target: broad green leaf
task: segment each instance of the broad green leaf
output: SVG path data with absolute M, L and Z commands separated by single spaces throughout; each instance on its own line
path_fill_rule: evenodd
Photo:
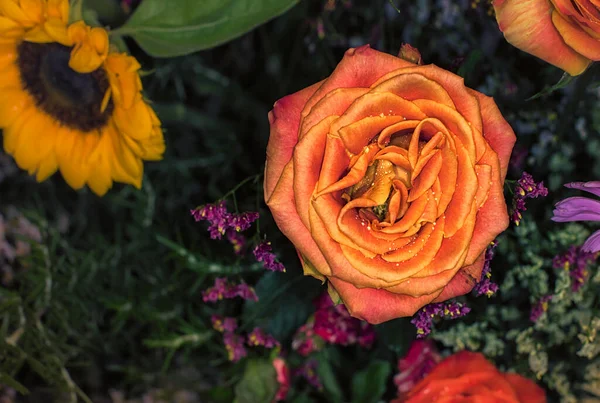
M 335 403 L 344 401 L 343 393 L 337 379 L 336 375 L 332 366 L 325 354 L 321 353 L 317 357 L 318 362 L 317 373 L 320 380 L 323 386 L 324 391 L 329 402 Z
M 255 289 L 259 301 L 247 301 L 244 310 L 244 322 L 254 326 L 258 325 L 281 341 L 291 337 L 296 329 L 302 325 L 314 310 L 312 302 L 324 289 L 319 282 L 311 277 L 306 277 L 299 274 L 295 276 L 291 273 L 268 272 L 263 275 L 256 285 Z M 256 322 L 260 320 L 262 323 Z
M 361 403 L 375 403 L 379 401 L 386 389 L 386 384 L 392 368 L 390 363 L 385 361 L 372 361 L 366 369 L 357 373 L 353 378 L 352 387 L 352 402 Z
M 300 0 L 171 0 L 144 0 L 129 19 L 123 26 L 112 32 L 113 35 L 128 35 L 134 38 L 147 54 L 157 57 L 170 57 L 182 55 L 213 47 L 228 41 L 249 31 L 286 11 Z
M 247 362 L 245 371 L 242 379 L 235 387 L 235 403 L 270 403 L 274 398 L 278 388 L 275 368 L 269 360 L 259 359 L 254 359 Z

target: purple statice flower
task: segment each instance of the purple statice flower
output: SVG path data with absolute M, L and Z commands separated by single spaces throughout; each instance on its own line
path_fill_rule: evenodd
M 245 283 L 240 283 L 234 287 L 234 291 L 235 295 L 245 300 L 247 300 L 258 301 L 258 297 L 253 287 L 250 286 Z
M 551 295 L 547 295 L 543 297 L 532 307 L 530 314 L 530 321 L 535 322 L 542 316 L 544 312 L 546 312 L 548 308 L 548 304 L 551 300 L 554 297 Z
M 235 255 L 241 255 L 246 245 L 246 237 L 243 235 L 239 233 L 234 231 L 228 230 L 226 234 L 227 240 L 232 244 L 234 251 Z
M 222 333 L 225 332 L 234 332 L 237 327 L 237 319 L 232 317 L 224 317 L 217 315 L 211 315 L 211 321 L 214 329 Z
M 548 195 L 548 189 L 544 186 L 543 182 L 536 183 L 531 175 L 527 172 L 523 172 L 522 177 L 517 182 L 515 189 L 510 220 L 518 226 L 522 218 L 522 213 L 527 210 L 525 200 L 529 198 L 537 198 L 541 196 L 543 197 Z
M 494 240 L 486 250 L 484 266 L 482 272 L 479 282 L 475 286 L 473 290 L 477 296 L 486 295 L 490 297 L 496 293 L 498 289 L 498 285 L 490 280 L 491 276 L 491 260 L 493 259 L 498 241 Z
M 238 239 L 228 234 L 232 233 L 241 232 L 247 230 L 251 225 L 255 221 L 259 218 L 258 212 L 246 212 L 238 214 L 228 212 L 226 207 L 225 200 L 220 202 L 197 207 L 197 208 L 189 211 L 196 221 L 208 221 L 209 225 L 208 230 L 212 239 L 220 239 L 227 234 L 227 238 L 233 243 L 231 239 L 238 240 Z
M 600 200 L 593 199 L 586 197 L 569 197 L 557 203 L 553 212 L 552 220 L 556 222 L 591 221 L 600 221 Z M 600 197 L 600 181 L 592 181 L 590 182 L 574 182 L 563 185 L 569 188 L 586 191 Z M 586 252 L 596 252 L 600 251 L 600 229 L 589 237 L 582 246 L 582 250 Z
M 572 280 L 572 291 L 577 292 L 585 283 L 589 275 L 589 272 L 587 268 L 588 264 L 596 259 L 596 252 L 588 252 L 583 250 L 583 247 L 571 246 L 564 254 L 558 255 L 553 259 L 553 267 L 557 269 L 564 269 L 569 271 L 569 274 Z
M 232 332 L 226 332 L 223 336 L 223 340 L 227 351 L 229 360 L 233 362 L 236 362 L 247 355 L 247 352 L 244 346 L 244 339 L 243 337 Z
M 422 338 L 426 336 L 431 332 L 433 321 L 437 318 L 456 319 L 465 315 L 470 312 L 470 308 L 457 302 L 453 301 L 449 302 L 433 303 L 425 306 L 418 311 L 411 321 L 411 322 L 417 329 L 417 338 Z
M 276 256 L 272 252 L 271 243 L 267 241 L 263 241 L 254 248 L 253 253 L 255 257 L 258 262 L 262 262 L 265 269 L 272 271 L 281 272 L 286 272 L 284 265 L 281 263 L 276 261 Z
M 266 333 L 260 328 L 256 327 L 248 334 L 247 339 L 247 344 L 250 346 L 262 346 L 271 349 L 271 348 L 280 347 L 280 343 L 273 336 Z
M 303 377 L 310 385 L 319 390 L 323 390 L 323 386 L 319 378 L 317 373 L 318 361 L 313 359 L 306 361 L 301 367 L 296 370 L 294 375 L 297 376 Z
M 236 297 L 240 297 L 243 299 L 257 301 L 258 298 L 253 288 L 249 286 L 245 283 L 235 284 L 228 283 L 226 278 L 216 278 L 214 285 L 203 292 L 203 302 L 215 302 L 224 299 L 232 299 Z
M 245 212 L 240 214 L 232 214 L 232 217 L 230 221 L 230 227 L 237 232 L 241 232 L 245 231 L 250 228 L 253 222 L 259 218 L 259 212 Z

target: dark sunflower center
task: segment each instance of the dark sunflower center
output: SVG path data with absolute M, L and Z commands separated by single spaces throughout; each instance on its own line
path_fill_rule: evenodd
M 109 86 L 108 78 L 104 69 L 100 68 L 90 73 L 79 73 L 71 69 L 68 65 L 71 48 L 55 43 L 42 43 L 22 42 L 18 47 L 18 58 L 17 63 L 20 71 L 22 84 L 25 90 L 32 95 L 38 107 L 54 118 L 61 124 L 79 131 L 88 132 L 100 129 L 106 125 L 113 109 L 111 100 L 105 110 L 101 112 L 102 101 Z

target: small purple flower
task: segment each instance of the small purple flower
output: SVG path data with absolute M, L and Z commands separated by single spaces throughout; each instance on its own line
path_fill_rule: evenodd
M 267 241 L 263 241 L 254 248 L 253 253 L 255 257 L 258 262 L 262 262 L 264 267 L 268 270 L 280 272 L 286 272 L 284 265 L 281 263 L 276 261 L 276 256 L 272 252 L 271 243 Z
M 432 303 L 420 309 L 410 322 L 417 328 L 417 338 L 422 338 L 428 335 L 431 331 L 433 323 L 435 318 L 456 319 L 465 315 L 470 312 L 470 308 L 459 303 L 451 301 L 451 302 Z
M 246 237 L 243 235 L 237 232 L 232 230 L 228 230 L 226 234 L 228 241 L 232 244 L 234 251 L 235 255 L 241 255 L 243 250 L 246 245 Z
M 490 297 L 495 294 L 498 290 L 498 285 L 490 280 L 491 276 L 491 261 L 494 256 L 494 251 L 498 243 L 495 239 L 486 250 L 484 267 L 483 268 L 480 280 L 475 286 L 473 290 L 477 296 L 486 295 Z
M 547 311 L 549 301 L 551 301 L 552 297 L 552 295 L 548 295 L 543 297 L 532 307 L 530 315 L 530 321 L 535 322 L 543 315 L 543 313 Z
M 256 221 L 259 217 L 259 212 L 246 212 L 241 214 L 233 215 L 230 221 L 230 227 L 234 229 L 237 232 L 242 232 L 248 229 L 254 221 Z
M 311 385 L 318 390 L 322 390 L 323 386 L 319 378 L 317 373 L 318 361 L 313 359 L 307 361 L 297 370 L 295 374 L 304 378 Z
M 212 239 L 221 239 L 222 236 L 232 231 L 239 232 L 247 230 L 251 225 L 255 221 L 259 218 L 258 212 L 247 212 L 240 214 L 228 213 L 224 200 L 220 202 L 197 207 L 197 208 L 189 211 L 196 221 L 208 221 L 209 225 L 208 230 Z M 228 238 L 231 243 L 231 236 L 228 235 Z
M 557 203 L 553 212 L 552 220 L 556 222 L 593 221 L 600 221 L 600 200 L 597 200 L 585 197 L 570 197 Z M 600 181 L 592 181 L 590 182 L 574 182 L 565 184 L 564 187 L 586 191 L 600 197 Z M 589 237 L 582 246 L 582 250 L 586 252 L 596 252 L 600 251 L 600 229 Z
M 280 343 L 272 336 L 266 333 L 260 328 L 256 327 L 248 334 L 247 339 L 247 344 L 251 346 L 263 346 L 270 349 L 272 348 L 279 347 Z
M 569 274 L 572 280 L 572 291 L 577 292 L 585 283 L 589 275 L 589 272 L 587 268 L 588 264 L 596 259 L 596 253 L 583 251 L 583 247 L 571 246 L 564 254 L 558 255 L 553 259 L 553 267 L 557 269 L 564 269 L 569 271 Z
M 214 285 L 203 292 L 203 302 L 215 302 L 224 299 L 232 299 L 236 297 L 240 297 L 243 299 L 257 301 L 258 298 L 253 288 L 249 286 L 245 283 L 241 283 L 237 285 L 228 283 L 226 278 L 216 278 Z
M 228 355 L 229 361 L 236 362 L 247 355 L 247 352 L 244 346 L 244 339 L 243 337 L 232 332 L 225 332 L 223 338 L 224 342 Z
M 237 327 L 237 320 L 232 317 L 224 317 L 217 315 L 211 315 L 211 321 L 214 329 L 222 333 L 225 332 L 234 332 Z
M 544 186 L 543 182 L 536 183 L 531 175 L 527 172 L 523 172 L 522 177 L 517 182 L 515 189 L 510 220 L 518 226 L 522 218 L 522 213 L 527 210 L 526 206 L 525 199 L 532 198 L 544 197 L 548 195 L 548 189 Z

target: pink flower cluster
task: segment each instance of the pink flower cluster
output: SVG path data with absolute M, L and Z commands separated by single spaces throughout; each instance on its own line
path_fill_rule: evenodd
M 276 394 L 274 401 L 282 401 L 286 399 L 288 393 L 291 386 L 291 379 L 289 367 L 283 358 L 279 357 L 273 360 L 273 365 L 276 371 L 277 380 L 279 384 L 279 387 Z
M 366 348 L 370 348 L 375 340 L 375 333 L 374 329 L 371 325 L 364 321 L 359 320 L 350 316 L 349 312 L 343 304 L 334 305 L 329 295 L 325 293 L 315 300 L 316 311 L 313 317 L 297 331 L 292 344 L 292 348 L 302 355 L 306 356 L 322 347 L 325 343 L 342 345 L 344 346 L 356 344 Z
M 398 392 L 398 396 L 402 396 L 408 392 L 436 366 L 442 359 L 441 355 L 438 353 L 434 344 L 431 340 L 416 340 L 411 346 L 405 357 L 398 360 L 398 373 L 394 377 L 394 382 Z
M 257 301 L 258 298 L 253 288 L 249 286 L 245 283 L 235 284 L 228 283 L 227 278 L 216 278 L 215 281 L 214 286 L 209 288 L 203 292 L 203 302 L 215 302 L 224 299 L 232 299 L 236 297 L 239 297 L 245 300 Z

